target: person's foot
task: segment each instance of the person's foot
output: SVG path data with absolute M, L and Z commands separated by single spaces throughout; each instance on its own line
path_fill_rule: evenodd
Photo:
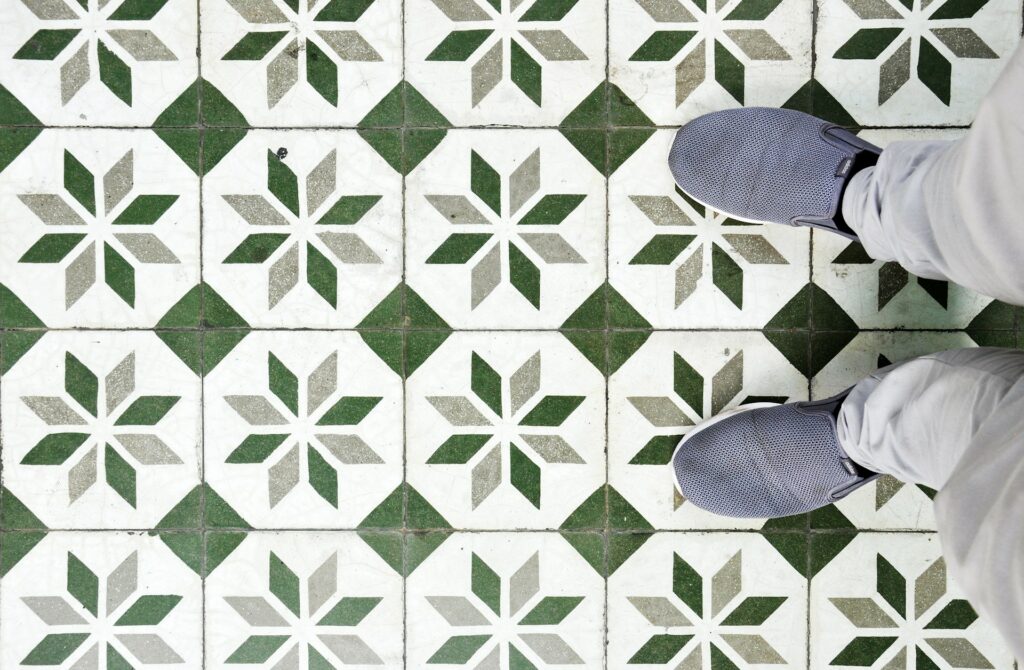
M 690 121 L 677 132 L 668 160 L 670 169 L 679 188 L 692 198 L 735 219 L 756 223 L 780 223 L 825 229 L 855 240 L 857 236 L 842 219 L 841 198 L 846 185 L 854 173 L 876 162 L 880 149 L 838 126 L 801 112 L 783 109 L 750 107 L 709 113 Z
M 827 400 L 783 404 L 760 403 L 743 406 L 723 413 L 697 426 L 681 439 L 671 458 L 676 486 L 683 496 L 698 507 L 721 515 L 735 517 L 772 518 L 807 512 L 832 503 L 880 475 L 862 468 L 847 457 L 837 440 L 836 417 L 848 391 Z

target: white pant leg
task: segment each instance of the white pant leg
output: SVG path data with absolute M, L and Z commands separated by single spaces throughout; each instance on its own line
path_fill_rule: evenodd
M 1000 631 L 1017 657 L 1024 660 L 1024 350 L 980 348 L 948 351 L 925 356 L 883 369 L 856 385 L 842 406 L 838 420 L 839 441 L 851 459 L 873 470 L 940 489 L 934 501 L 937 525 L 949 571 L 980 615 Z
M 846 223 L 856 232 L 869 255 L 880 260 L 895 260 L 912 273 L 928 278 L 948 280 L 1007 302 L 1024 305 L 1024 91 L 1024 44 L 1013 54 L 1001 75 L 980 106 L 971 129 L 958 141 L 894 142 L 884 149 L 876 166 L 857 172 L 846 189 L 842 207 Z

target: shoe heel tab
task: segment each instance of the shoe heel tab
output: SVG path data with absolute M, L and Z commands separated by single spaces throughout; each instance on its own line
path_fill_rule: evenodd
M 833 421 L 838 414 L 839 409 L 846 398 L 854 387 L 850 386 L 842 392 L 825 399 L 809 401 L 796 402 L 795 409 L 799 412 L 806 415 L 828 415 L 832 417 Z
M 880 156 L 881 149 L 856 135 L 853 131 L 838 125 L 826 123 L 821 126 L 819 132 L 822 139 L 837 148 L 855 153 L 867 151 Z
M 880 477 L 880 474 L 872 474 L 872 475 L 854 480 L 843 484 L 832 490 L 829 494 L 829 496 L 833 502 L 837 501 L 847 496 L 854 491 Z

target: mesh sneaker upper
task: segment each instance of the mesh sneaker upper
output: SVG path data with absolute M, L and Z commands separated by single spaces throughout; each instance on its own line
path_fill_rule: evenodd
M 794 217 L 828 218 L 833 215 L 844 179 L 836 176 L 836 171 L 843 158 L 851 156 L 854 152 L 835 147 L 821 137 L 822 128 L 831 124 L 798 111 L 770 108 L 743 108 L 710 113 L 693 120 L 678 131 L 669 155 L 669 166 L 680 189 L 713 208 L 744 219 L 789 224 Z
M 840 486 L 857 480 L 841 465 L 842 451 L 837 440 L 834 424 L 823 414 L 804 414 L 791 404 L 740 412 L 708 426 L 686 439 L 674 456 L 673 466 L 677 482 L 684 495 L 697 506 L 720 515 L 739 517 L 779 517 L 810 511 L 833 502 L 831 492 Z

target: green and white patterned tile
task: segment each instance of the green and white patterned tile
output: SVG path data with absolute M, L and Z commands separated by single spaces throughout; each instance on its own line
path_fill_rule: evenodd
M 222 563 L 206 581 L 205 604 L 206 668 L 236 667 L 316 670 L 320 668 L 354 667 L 401 668 L 403 656 L 403 580 L 354 533 L 296 532 L 250 533 L 243 544 Z
M 204 379 L 205 439 L 205 479 L 249 523 L 262 528 L 354 528 L 402 482 L 402 388 L 401 379 L 353 332 L 252 332 Z
M 0 24 L 5 27 L 0 39 L 0 83 L 46 125 L 123 126 L 148 126 L 174 100 L 195 82 L 197 74 L 197 8 L 194 0 L 11 0 L 0 5 Z
M 610 80 L 632 98 L 640 109 L 659 125 L 679 125 L 705 112 L 746 105 L 782 106 L 811 76 L 812 0 L 613 0 L 610 4 Z
M 407 579 L 407 667 L 465 667 L 485 670 L 506 668 L 603 667 L 604 645 L 604 580 L 556 533 L 457 533 L 443 544 Z
M 0 281 L 45 323 L 52 327 L 150 327 L 199 281 L 199 179 L 151 132 L 139 130 L 46 130 L 4 171 L 0 197 L 0 207 L 6 213 L 0 221 Z
M 749 533 L 658 533 L 637 550 L 608 580 L 608 667 L 623 668 L 643 667 L 688 670 L 764 667 L 806 668 L 807 580 L 787 563 L 763 537 Z
M 950 282 L 920 278 L 910 274 L 895 261 L 873 261 L 860 244 L 832 235 L 814 233 L 813 271 L 815 284 L 826 292 L 854 321 L 859 328 L 878 329 L 963 329 L 991 303 L 992 299 Z
M 456 328 L 557 328 L 600 286 L 605 276 L 605 179 L 555 130 L 456 130 L 406 179 L 407 282 L 447 323 Z
M 685 196 L 676 186 L 665 161 L 675 133 L 664 129 L 643 145 L 609 180 L 609 283 L 656 328 L 761 328 L 803 287 L 809 272 L 809 231 L 781 226 L 742 224 Z
M 764 520 L 733 519 L 709 514 L 687 502 L 675 489 L 668 464 L 678 440 L 696 424 L 736 405 L 760 401 L 783 402 L 807 398 L 807 380 L 760 333 L 726 331 L 718 332 L 678 333 L 656 332 L 609 380 L 609 483 L 656 529 L 759 528 Z
M 253 125 L 278 127 L 355 125 L 400 82 L 402 69 L 401 19 L 402 3 L 398 0 L 201 0 L 203 76 L 229 99 Z M 401 122 L 400 104 L 396 111 Z
M 253 327 L 354 327 L 399 284 L 402 270 L 402 178 L 354 131 L 287 132 L 283 131 L 252 131 L 204 180 L 204 279 Z
M 78 332 L 49 332 L 3 376 L 2 423 L 4 486 L 50 528 L 152 528 L 199 482 L 200 438 L 200 379 L 151 332 Z
M 862 331 L 824 367 L 818 373 L 811 381 L 811 397 L 817 399 L 829 397 L 840 392 L 883 367 L 919 356 L 945 350 L 977 346 L 968 334 L 962 331 L 930 332 Z
M 1021 37 L 1021 4 L 1012 0 L 943 0 L 818 0 L 815 76 L 860 124 L 890 126 L 965 125 L 971 122 L 980 100 L 992 84 Z
M 458 0 L 409 0 L 405 6 L 405 77 L 455 125 L 504 125 L 549 126 L 557 124 L 605 79 L 605 3 L 593 0 Z
M 930 534 L 861 533 L 836 557 L 814 577 L 811 587 L 811 632 L 810 641 L 811 667 L 826 668 L 855 666 L 899 670 L 910 668 L 995 668 L 1009 670 L 1014 667 L 1013 659 L 993 628 L 986 621 L 979 619 L 949 575 L 937 536 Z
M 832 394 L 890 361 L 949 347 L 1016 345 L 1020 310 L 871 261 L 841 240 L 786 227 L 745 225 L 708 210 L 678 192 L 665 165 L 674 127 L 706 111 L 749 105 L 798 107 L 851 126 L 964 126 L 1021 32 L 1021 7 L 1004 0 L 60 0 L 4 0 L 0 2 L 0 571 L 0 668 L 45 665 L 66 670 L 259 667 L 268 670 L 459 667 L 487 670 L 660 667 L 676 670 L 782 667 L 1011 667 L 1008 655 L 940 573 L 930 490 L 884 478 L 821 512 L 771 522 L 713 517 L 676 494 L 667 463 L 678 440 L 699 421 L 746 402 L 795 400 Z M 959 137 L 963 130 L 871 130 L 863 135 L 874 142 Z M 899 618 L 892 573 L 900 573 L 923 615 Z M 875 589 L 877 553 L 894 566 Z
M 604 377 L 561 335 L 549 332 L 455 333 L 407 381 L 407 481 L 455 528 L 515 529 L 520 528 L 557 528 L 605 479 L 604 435 L 605 393 Z
M 46 666 L 85 670 L 93 668 L 202 668 L 202 589 L 199 577 L 176 558 L 155 536 L 109 532 L 57 532 L 51 533 L 5 576 L 0 601 L 0 665 L 7 669 Z

